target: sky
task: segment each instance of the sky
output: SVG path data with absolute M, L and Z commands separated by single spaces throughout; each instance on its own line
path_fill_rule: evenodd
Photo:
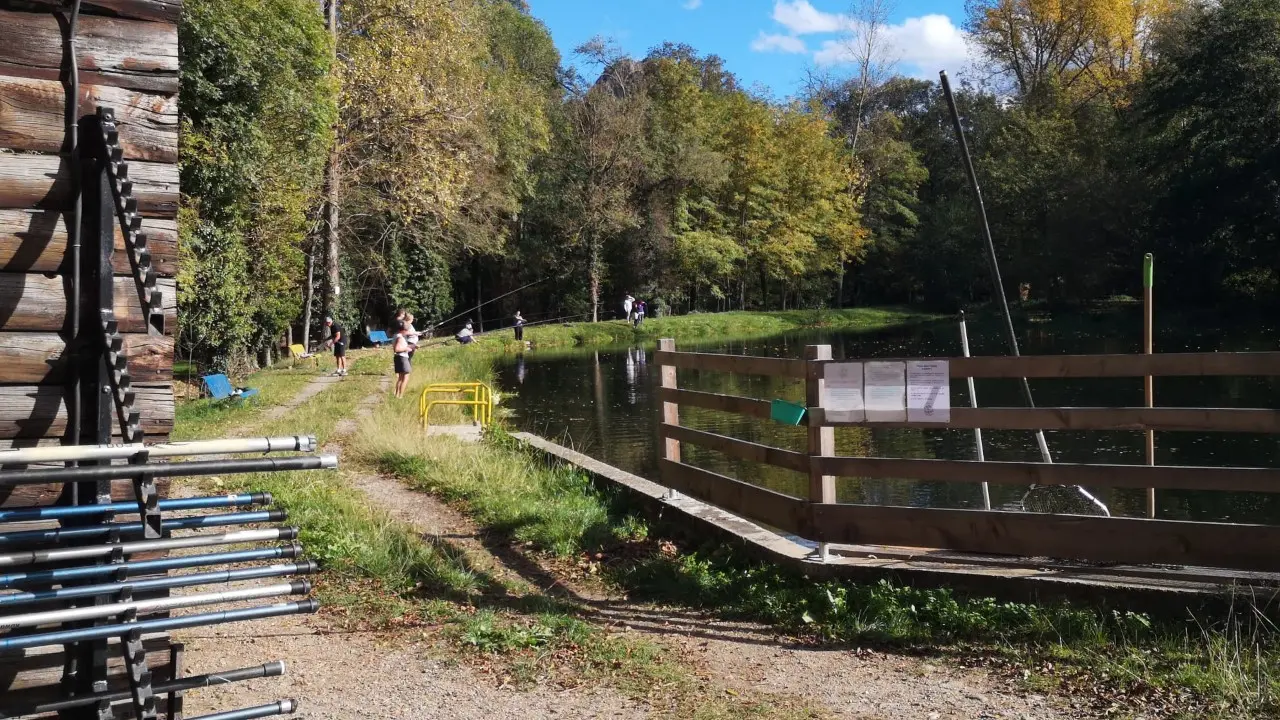
M 577 64 L 571 55 L 574 48 L 597 35 L 610 38 L 637 59 L 665 41 L 689 44 L 701 54 L 718 54 L 746 86 L 763 85 L 777 99 L 799 94 L 808 70 L 840 75 L 852 74 L 845 39 L 852 21 L 850 14 L 851 0 L 529 0 L 532 13 L 548 26 L 566 64 Z M 888 35 L 897 73 L 936 80 L 938 70 L 946 69 L 954 78 L 968 63 L 969 50 L 963 30 L 963 0 L 891 0 Z

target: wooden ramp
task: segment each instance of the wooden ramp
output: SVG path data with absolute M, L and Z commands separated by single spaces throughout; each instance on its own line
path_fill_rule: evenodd
M 827 561 L 819 560 L 816 543 L 778 532 L 682 493 L 672 497 L 668 488 L 537 436 L 524 432 L 512 435 L 531 450 L 582 469 L 598 481 L 623 489 L 639 502 L 649 505 L 671 527 L 699 540 L 718 535 L 758 558 L 785 565 L 811 577 L 873 582 L 886 579 L 920 587 L 946 587 L 1007 600 L 1036 601 L 1059 598 L 1118 604 L 1140 603 L 1142 609 L 1180 612 L 1189 606 L 1225 602 L 1237 598 L 1251 598 L 1263 606 L 1280 594 L 1280 574 L 1191 567 L 1079 563 L 1068 561 L 877 545 L 831 545 Z

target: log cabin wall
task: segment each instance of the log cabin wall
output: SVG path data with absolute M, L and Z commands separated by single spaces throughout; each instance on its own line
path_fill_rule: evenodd
M 70 4 L 39 0 L 0 0 L 0 199 L 0 449 L 63 442 L 67 426 L 71 286 L 68 253 L 74 171 L 68 149 L 66 110 L 70 96 L 65 49 Z M 92 114 L 100 104 L 114 108 L 122 146 L 162 290 L 166 320 L 165 336 L 149 336 L 117 227 L 115 305 L 135 386 L 144 430 L 150 442 L 168 435 L 173 425 L 173 334 L 176 324 L 176 289 L 178 181 L 178 24 L 182 3 L 168 0 L 99 0 L 82 2 L 77 31 L 80 116 Z M 36 497 L 0 496 L 0 506 L 30 504 L 49 497 L 47 490 Z M 96 316 L 82 312 L 82 321 Z
M 71 274 L 68 251 L 74 182 L 79 173 L 68 152 L 67 111 L 71 94 L 66 46 L 70 3 L 45 0 L 0 0 L 0 449 L 64 443 L 68 425 Z M 178 34 L 181 0 L 83 0 L 78 21 L 79 116 L 93 114 L 99 105 L 112 107 L 159 281 L 166 318 L 164 337 L 148 334 L 122 238 L 116 227 L 115 313 L 120 323 L 144 432 L 149 442 L 165 439 L 173 427 L 173 333 L 176 327 L 177 208 L 179 199 L 178 146 Z M 61 650 L 48 648 L 0 656 L 0 697 L 58 698 L 63 659 Z M 62 502 L 62 485 L 0 486 L 0 507 L 51 505 Z M 158 682 L 169 678 L 167 638 L 153 635 L 146 640 L 148 662 Z M 111 688 L 126 687 L 118 652 L 107 652 Z M 129 486 L 118 483 L 111 489 L 118 500 L 133 499 Z M 82 313 L 82 322 L 96 322 L 94 312 Z

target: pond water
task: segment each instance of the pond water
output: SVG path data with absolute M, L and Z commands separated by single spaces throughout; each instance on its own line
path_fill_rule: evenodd
M 658 481 L 660 380 L 652 346 L 551 352 L 533 350 L 505 357 L 497 369 L 503 404 L 516 427 L 564 443 L 604 462 Z M 751 341 L 682 343 L 678 349 L 783 357 L 802 357 L 805 344 L 832 344 L 835 359 L 943 357 L 962 355 L 957 323 L 951 321 L 883 332 L 809 332 Z M 1096 316 L 1073 316 L 1023 324 L 1019 340 L 1022 354 L 1138 353 L 1142 319 L 1135 310 Z M 973 431 L 964 429 L 836 428 L 838 455 L 976 460 Z M 1157 432 L 1157 464 L 1280 467 L 1280 437 L 1256 434 Z M 1280 378 L 1156 378 L 1154 391 L 1157 406 L 1280 408 Z M 950 508 L 982 507 L 979 484 L 840 477 L 836 487 L 840 502 Z M 1156 497 L 1159 518 L 1280 523 L 1280 494 L 1160 491 Z M 1276 350 L 1273 332 L 1261 327 L 1224 329 L 1223 323 L 1185 322 L 1157 328 L 1156 350 L 1163 352 Z M 1131 431 L 1059 431 L 1046 433 L 1055 462 L 1143 464 L 1143 433 Z M 1139 406 L 1144 403 L 1142 379 L 1031 380 L 1032 393 L 1039 406 Z M 715 411 L 681 407 L 681 424 L 787 449 L 805 450 L 804 429 Z M 788 470 L 733 459 L 686 443 L 681 449 L 686 462 L 799 497 L 805 495 L 808 478 Z M 804 400 L 803 381 L 680 370 L 680 388 L 770 399 Z M 1023 431 L 983 431 L 986 460 L 1039 461 L 1033 433 Z M 1005 336 L 997 319 L 969 323 L 971 350 L 976 355 L 1007 355 Z M 1016 380 L 977 380 L 976 391 L 982 406 L 1022 406 Z M 1141 516 L 1145 511 L 1145 491 L 1092 489 L 1115 515 Z M 992 507 L 1017 507 L 1026 487 L 991 485 Z M 969 406 L 968 390 L 963 381 L 952 384 L 952 406 Z

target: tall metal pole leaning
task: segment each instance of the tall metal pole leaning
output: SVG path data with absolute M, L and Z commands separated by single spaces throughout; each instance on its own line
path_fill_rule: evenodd
M 1144 353 L 1150 356 L 1153 352 L 1153 287 L 1154 261 L 1151 252 L 1144 255 L 1143 277 L 1144 297 Z M 1149 429 L 1145 433 L 1146 464 L 1153 467 L 1156 463 L 1155 454 L 1154 431 Z M 1153 376 L 1147 375 L 1144 379 L 1145 407 L 1154 408 Z M 1155 488 L 1148 488 L 1146 496 L 1147 517 L 1153 519 L 1156 515 Z
M 970 349 L 967 332 L 967 326 L 964 314 L 961 310 L 959 325 L 962 344 L 963 356 L 967 358 L 970 357 Z M 985 462 L 985 457 L 981 429 L 974 427 L 974 433 L 976 454 L 978 462 Z M 967 381 L 971 407 L 977 409 L 978 403 L 974 378 L 970 376 Z M 983 481 L 981 487 L 984 509 L 991 510 L 989 482 Z
M 827 457 L 835 455 L 834 427 L 826 424 L 819 426 L 808 424 L 807 433 L 807 453 L 810 459 L 809 486 L 808 498 L 811 503 L 836 503 L 835 477 L 823 474 L 813 467 L 812 458 L 817 457 Z M 823 373 L 825 366 L 822 362 L 832 360 L 832 347 L 828 345 L 812 345 L 804 347 L 807 371 L 806 384 L 806 407 L 822 407 L 825 384 Z M 819 542 L 817 552 L 818 561 L 825 562 L 829 561 L 829 543 Z
M 941 84 L 950 112 L 971 188 L 975 195 L 986 245 L 988 263 L 993 283 L 993 292 L 1003 316 L 1011 353 L 1015 357 L 1020 355 L 1016 332 L 1012 320 L 1002 282 L 997 256 L 980 189 L 957 108 L 946 72 L 940 71 Z M 1043 462 L 1051 464 L 1052 458 L 1042 430 L 1036 430 L 1036 436 Z M 1020 378 L 1020 387 L 1024 400 L 1029 407 L 1036 407 L 1026 378 Z

